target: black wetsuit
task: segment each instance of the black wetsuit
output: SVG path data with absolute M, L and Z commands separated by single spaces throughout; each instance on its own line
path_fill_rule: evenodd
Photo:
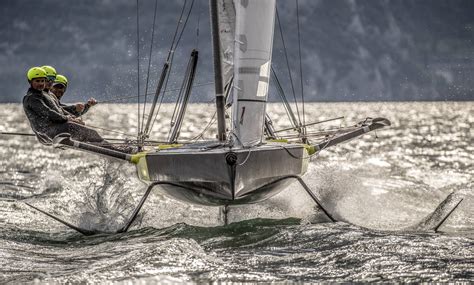
M 52 96 L 59 105 L 61 107 L 66 111 L 72 115 L 76 117 L 82 116 L 83 115 L 89 110 L 91 106 L 88 103 L 84 104 L 85 107 L 83 111 L 82 112 L 78 112 L 76 109 L 76 104 L 69 105 L 63 104 L 65 103 L 60 102 L 60 98 L 59 100 L 54 93 L 50 92 L 47 93 Z
M 33 130 L 37 134 L 43 136 L 45 135 L 51 139 L 61 133 L 69 133 L 72 139 L 88 142 L 104 142 L 103 138 L 94 130 L 68 120 L 69 113 L 62 108 L 52 95 L 42 91 L 31 88 L 30 87 L 26 95 L 23 99 L 23 107 Z
M 66 111 L 71 114 L 77 117 L 84 115 L 90 108 L 90 105 L 86 103 L 87 104 L 84 104 L 85 107 L 83 111 L 82 112 L 78 112 L 76 109 L 76 105 L 75 104 L 71 105 L 67 105 L 59 101 L 59 105 Z

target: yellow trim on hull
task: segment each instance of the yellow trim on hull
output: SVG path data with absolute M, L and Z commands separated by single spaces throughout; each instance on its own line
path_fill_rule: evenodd
M 140 180 L 145 181 L 150 181 L 150 180 L 147 163 L 146 158 L 146 156 L 145 155 L 140 158 L 138 163 L 136 164 L 137 170 L 138 175 Z
M 178 148 L 184 145 L 182 144 L 164 144 L 162 145 L 158 145 L 158 146 L 154 148 L 158 150 L 163 150 L 173 148 Z
M 136 165 L 139 179 L 143 181 L 150 181 L 150 180 L 147 163 L 146 156 L 148 152 L 140 152 L 131 156 L 130 162 Z M 158 151 L 173 148 L 178 148 L 184 145 L 182 144 L 166 144 L 162 145 L 159 145 L 154 149 Z
M 304 146 L 309 156 L 310 155 L 314 155 L 312 154 L 316 153 L 316 148 L 314 146 L 310 145 L 304 144 Z
M 131 156 L 130 162 L 134 164 L 138 164 L 141 158 L 146 156 L 147 152 L 140 152 L 138 153 L 137 153 Z
M 281 143 L 288 143 L 288 140 L 286 139 L 269 139 L 271 140 L 266 140 L 266 142 L 270 142 Z

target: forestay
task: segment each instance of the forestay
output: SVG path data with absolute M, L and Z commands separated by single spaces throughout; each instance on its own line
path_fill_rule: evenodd
M 233 132 L 236 139 L 236 143 L 245 147 L 260 143 L 262 139 L 265 113 L 265 105 L 268 96 L 269 78 L 271 67 L 271 62 L 275 13 L 275 0 L 222 0 L 219 4 L 219 30 L 221 42 L 221 54 L 224 85 L 228 87 L 233 80 L 233 95 L 232 126 Z

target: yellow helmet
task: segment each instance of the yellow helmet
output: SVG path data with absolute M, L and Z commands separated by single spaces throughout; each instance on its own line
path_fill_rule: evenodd
M 59 73 L 56 77 L 56 78 L 53 84 L 63 84 L 66 88 L 68 84 L 68 82 L 67 78 L 63 75 L 59 75 Z
M 47 74 L 45 70 L 39 67 L 33 67 L 28 70 L 27 75 L 28 81 L 30 81 L 36 78 L 47 78 Z
M 40 67 L 46 71 L 46 75 L 48 79 L 48 80 L 53 81 L 56 77 L 57 73 L 55 68 L 51 66 L 45 66 L 47 65 Z

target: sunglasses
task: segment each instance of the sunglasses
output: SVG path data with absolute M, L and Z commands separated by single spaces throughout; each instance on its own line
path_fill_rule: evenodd
M 52 82 L 53 81 L 57 78 L 54 76 L 47 76 L 48 81 Z
M 62 90 L 67 88 L 66 87 L 66 86 L 62 84 L 56 84 L 52 86 L 56 89 Z

